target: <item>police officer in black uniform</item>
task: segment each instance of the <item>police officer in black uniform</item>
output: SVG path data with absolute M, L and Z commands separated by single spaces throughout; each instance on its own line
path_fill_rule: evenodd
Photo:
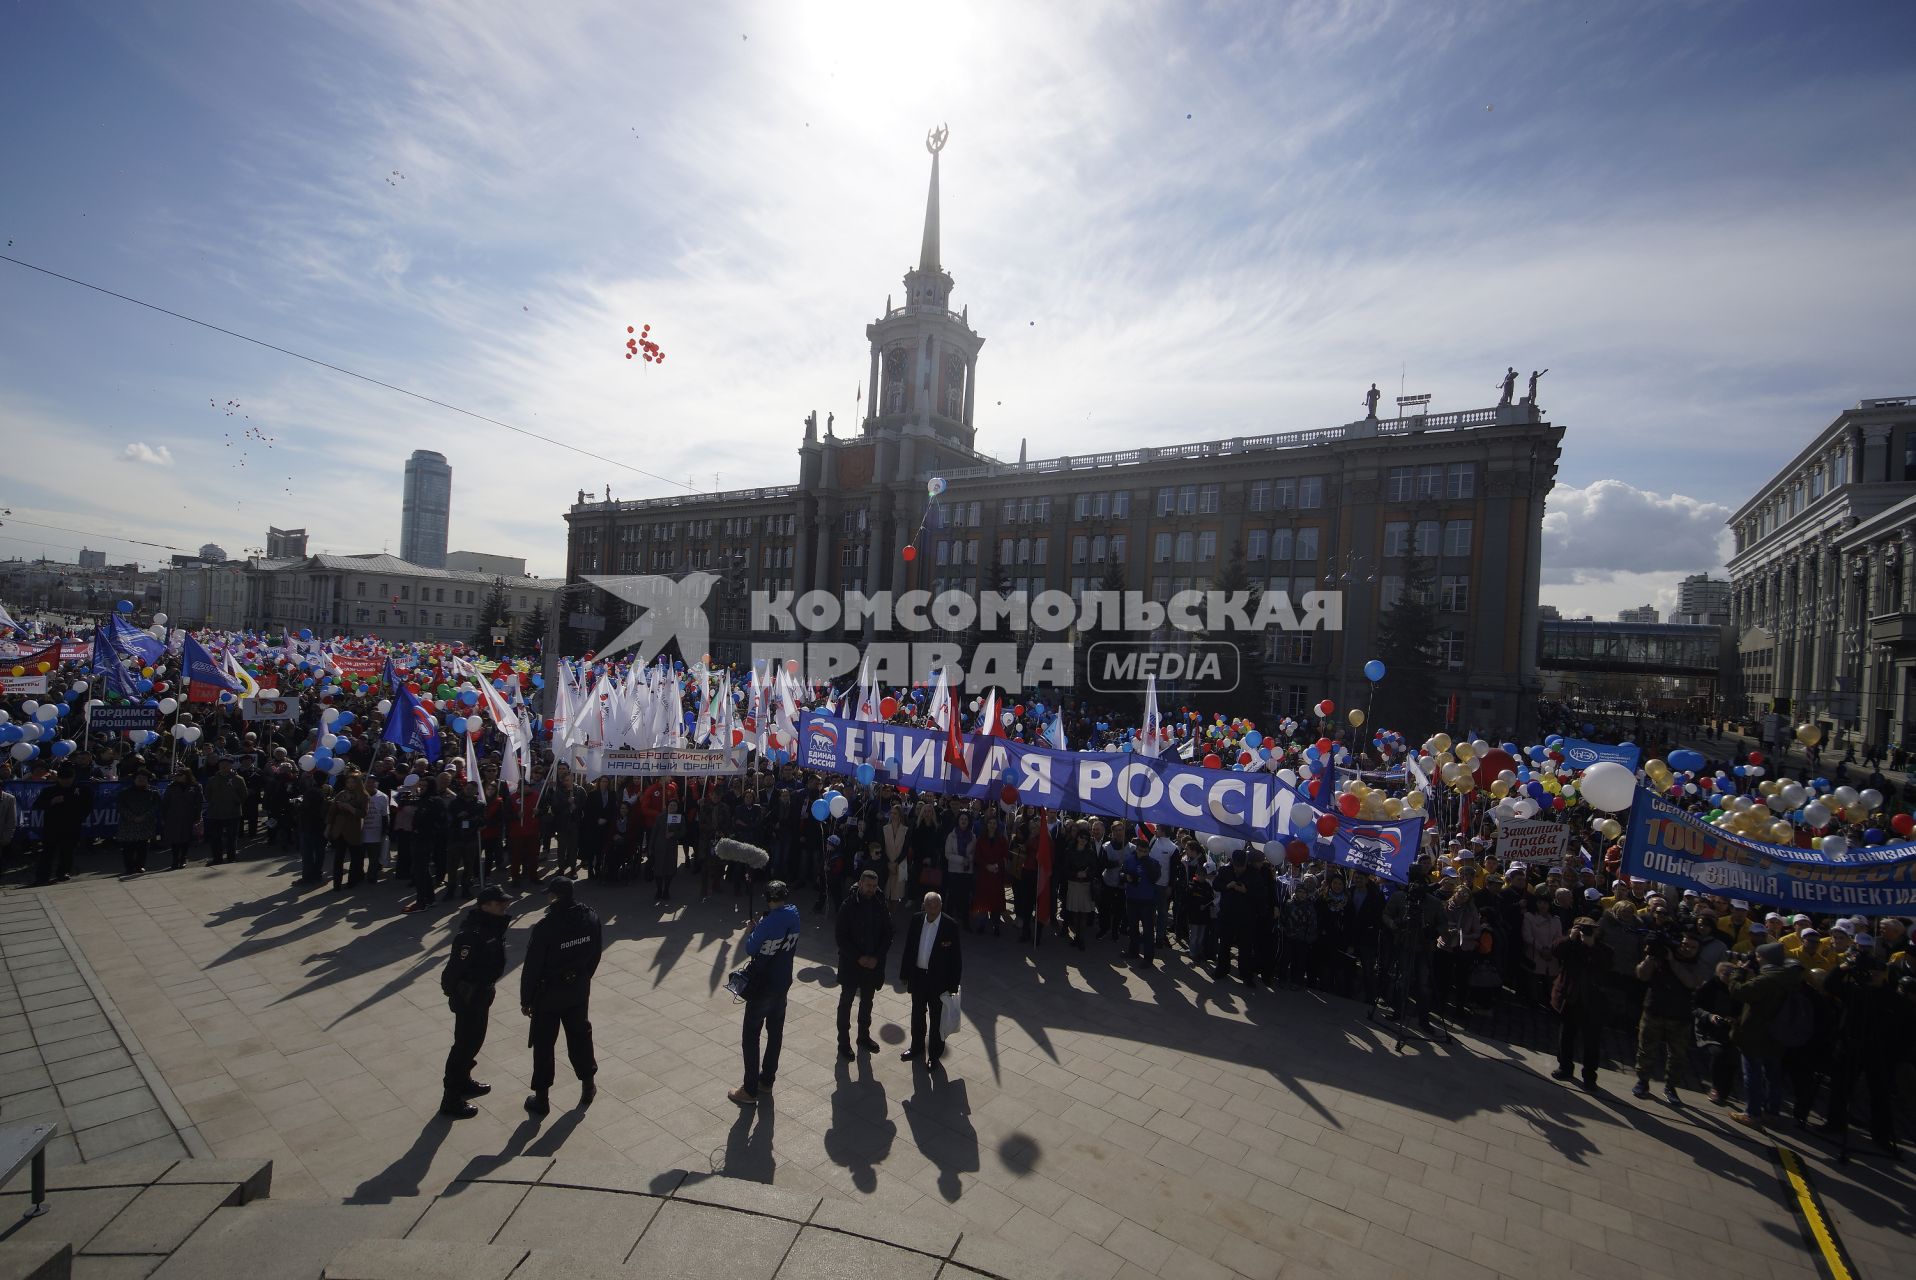
M 439 1114 L 452 1119 L 472 1118 L 478 1112 L 468 1099 L 490 1093 L 490 1085 L 474 1081 L 471 1074 L 486 1037 L 495 987 L 507 965 L 505 935 L 510 922 L 507 893 L 493 885 L 480 890 L 476 905 L 467 915 L 453 941 L 451 954 L 442 975 L 442 987 L 455 1017 L 454 1040 L 446 1061 L 443 1096 Z
M 596 1068 L 588 1011 L 590 983 L 603 951 L 602 928 L 596 913 L 574 899 L 574 883 L 569 877 L 556 875 L 544 882 L 549 898 L 548 910 L 533 927 L 522 972 L 521 1012 L 531 1019 L 530 1042 L 534 1059 L 531 1092 L 524 1105 L 529 1114 L 542 1117 L 550 1111 L 548 1092 L 556 1076 L 555 1049 L 560 1027 L 565 1031 L 569 1061 L 581 1083 L 580 1108 L 588 1107 L 596 1095 Z

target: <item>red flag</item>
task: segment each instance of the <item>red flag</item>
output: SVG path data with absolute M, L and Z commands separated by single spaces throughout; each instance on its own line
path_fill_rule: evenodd
M 956 768 L 959 773 L 967 779 L 971 776 L 959 721 L 958 709 L 953 698 L 946 733 L 946 743 L 944 753 L 944 761 Z
M 1044 924 L 1052 923 L 1053 909 L 1051 885 L 1053 852 L 1049 831 L 1049 816 L 1047 811 L 1039 810 L 1038 833 L 1034 842 L 1034 854 L 1037 864 L 1037 919 Z

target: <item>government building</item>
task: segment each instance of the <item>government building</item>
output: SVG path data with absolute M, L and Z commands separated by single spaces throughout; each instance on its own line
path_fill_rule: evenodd
M 637 500 L 598 500 L 583 492 L 568 513 L 568 576 L 711 572 L 719 578 L 708 601 L 715 661 L 744 662 L 755 638 L 747 600 L 751 592 L 1064 591 L 1074 596 L 1119 586 L 1167 602 L 1175 592 L 1206 589 L 1241 552 L 1245 574 L 1268 591 L 1341 591 L 1343 630 L 1271 633 L 1261 651 L 1267 705 L 1245 713 L 1304 715 L 1321 698 L 1361 705 L 1381 614 L 1399 595 L 1413 554 L 1427 565 L 1439 615 L 1440 689 L 1451 727 L 1514 733 L 1535 722 L 1541 522 L 1564 435 L 1508 377 L 1503 404 L 1469 412 L 1377 418 L 1328 426 L 1006 462 L 974 449 L 981 336 L 952 304 L 953 278 L 942 265 L 939 208 L 939 132 L 930 139 L 931 177 L 918 263 L 866 333 L 870 350 L 865 419 L 844 435 L 806 419 L 793 485 Z M 562 651 L 576 654 L 610 641 L 631 618 L 611 595 L 587 591 L 598 603 L 570 612 Z M 948 486 L 927 510 L 927 482 L 937 476 Z
M 1838 748 L 1907 746 L 1916 724 L 1916 438 L 1916 396 L 1867 399 L 1842 412 L 1729 519 L 1735 546 L 1729 566 L 1742 713 L 1775 726 L 1815 722 Z

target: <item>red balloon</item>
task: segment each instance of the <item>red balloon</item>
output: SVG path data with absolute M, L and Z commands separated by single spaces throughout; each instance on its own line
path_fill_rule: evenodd
M 1003 803 L 1007 805 L 1015 805 L 1018 801 L 1018 791 L 1015 785 L 1006 783 L 1001 790 L 1000 797 Z
M 1327 737 L 1322 737 L 1315 744 L 1320 755 L 1327 757 L 1332 753 L 1334 745 L 1331 739 Z
M 1898 813 L 1891 818 L 1890 825 L 1896 834 L 1907 837 L 1916 831 L 1916 819 L 1907 813 Z
M 1208 754 L 1203 757 L 1202 764 L 1204 768 L 1216 769 L 1221 767 L 1221 760 L 1216 754 Z
M 1252 764 L 1254 757 L 1250 751 L 1240 751 L 1238 758 L 1238 763 L 1245 765 Z
M 1355 794 L 1345 793 L 1338 798 L 1338 809 L 1347 817 L 1356 818 L 1361 808 L 1361 800 Z
M 1025 708 L 1023 704 L 1016 704 L 1013 709 L 1014 715 L 1020 717 L 1025 716 Z
M 1335 705 L 1330 699 L 1325 699 L 1317 705 L 1318 714 L 1323 717 L 1327 717 L 1335 713 Z
M 917 554 L 917 548 L 913 545 L 908 545 L 903 548 L 903 559 L 907 562 L 915 561 Z
M 1334 835 L 1337 829 L 1337 818 L 1329 814 L 1323 814 L 1318 817 L 1316 824 L 1317 830 L 1320 836 L 1329 836 Z
M 1310 853 L 1309 848 L 1302 840 L 1292 839 L 1286 843 L 1285 849 L 1286 861 L 1292 865 L 1301 865 L 1309 860 Z
M 896 714 L 898 708 L 898 704 L 895 698 L 887 696 L 880 700 L 879 709 L 882 717 L 888 720 Z
M 1748 765 L 1762 765 L 1764 757 L 1760 752 L 1753 751 L 1748 754 L 1747 761 Z

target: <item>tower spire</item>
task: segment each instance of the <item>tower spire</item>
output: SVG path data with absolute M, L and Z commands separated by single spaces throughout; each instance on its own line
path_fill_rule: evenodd
M 934 273 L 940 271 L 939 180 L 939 154 L 948 139 L 948 128 L 943 125 L 927 133 L 926 146 L 932 157 L 932 162 L 919 267 L 920 272 Z

